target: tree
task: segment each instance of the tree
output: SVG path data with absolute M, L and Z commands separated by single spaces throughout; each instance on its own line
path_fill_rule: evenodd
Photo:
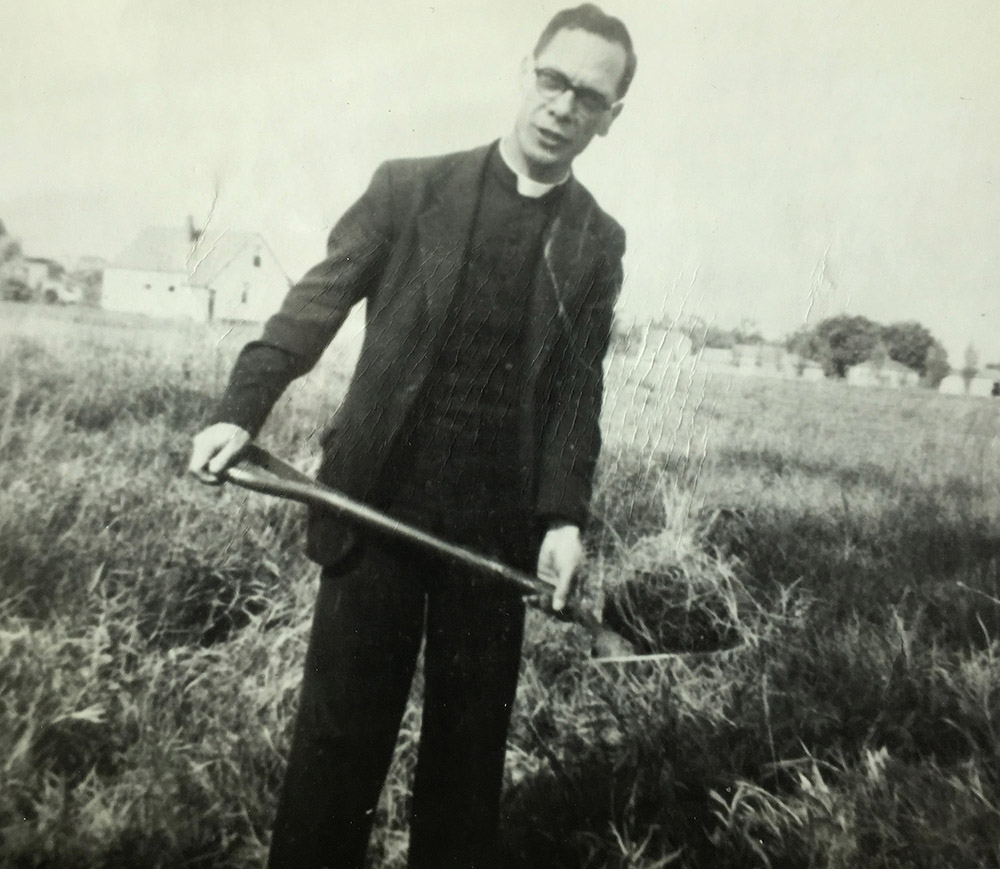
M 20 258 L 22 251 L 20 242 L 7 233 L 4 224 L 0 220 L 0 266 L 12 260 Z
M 923 382 L 928 388 L 937 389 L 945 377 L 951 373 L 951 367 L 948 361 L 947 351 L 936 339 L 929 349 L 925 362 L 925 371 L 923 377 Z
M 709 326 L 704 333 L 702 341 L 704 347 L 718 349 L 731 349 L 737 342 L 730 331 L 714 326 Z
M 755 321 L 748 318 L 744 318 L 738 327 L 728 330 L 727 334 L 735 344 L 762 345 L 766 342 Z
M 805 328 L 793 334 L 786 342 L 788 350 L 801 356 L 821 363 L 826 376 L 844 378 L 852 366 L 868 360 L 872 361 L 877 371 L 884 371 L 888 360 L 893 360 L 917 372 L 926 385 L 935 389 L 950 371 L 945 350 L 927 328 L 915 321 L 903 321 L 883 326 L 862 316 L 842 315 L 825 319 L 811 329 Z
M 785 340 L 784 344 L 786 351 L 797 357 L 794 367 L 797 377 L 803 377 L 807 366 L 807 360 L 817 360 L 821 358 L 822 349 L 813 330 L 807 327 L 803 327 L 790 335 Z
M 972 382 L 979 370 L 979 361 L 978 354 L 974 346 L 970 342 L 965 351 L 964 358 L 965 362 L 961 372 L 964 384 L 966 395 L 970 392 Z
M 812 329 L 803 329 L 793 335 L 788 342 L 789 350 L 821 364 L 827 377 L 845 378 L 850 368 L 870 358 L 880 340 L 882 329 L 878 324 L 862 316 L 842 315 L 825 319 Z
M 818 345 L 815 339 L 814 333 L 809 327 L 804 327 L 789 335 L 785 340 L 784 344 L 787 351 L 804 358 L 811 359 L 815 358 L 815 353 L 818 352 Z
M 0 220 L 0 298 L 5 300 L 28 301 L 31 297 L 31 292 L 24 281 L 21 269 L 22 249 L 19 241 L 7 233 L 5 225 Z
M 753 321 L 745 318 L 738 327 L 726 328 L 708 323 L 705 319 L 697 316 L 690 316 L 680 325 L 680 331 L 689 337 L 692 343 L 692 351 L 697 352 L 704 348 L 721 349 L 730 349 L 739 345 L 762 345 L 767 342 Z
M 929 330 L 916 321 L 895 322 L 883 328 L 881 338 L 887 349 L 889 358 L 916 371 L 923 378 L 926 374 L 928 353 L 936 342 Z
M 94 307 L 100 306 L 101 293 L 103 278 L 103 269 L 95 265 L 86 265 L 77 267 L 70 275 L 70 279 L 80 290 L 80 300 L 82 304 Z M 615 335 L 616 340 L 621 341 L 617 329 Z
M 888 375 L 885 369 L 888 362 L 891 357 L 889 349 L 883 340 L 879 339 L 876 344 L 871 353 L 868 360 L 874 370 L 877 382 L 884 385 L 888 380 Z
M 698 352 L 704 348 L 707 334 L 710 327 L 706 321 L 702 317 L 695 315 L 691 315 L 678 322 L 678 327 L 682 333 L 688 337 L 691 342 L 692 352 Z
M 680 326 L 680 330 L 691 340 L 693 352 L 697 352 L 705 348 L 728 349 L 732 348 L 735 343 L 731 331 L 710 324 L 704 318 L 697 316 L 687 317 Z

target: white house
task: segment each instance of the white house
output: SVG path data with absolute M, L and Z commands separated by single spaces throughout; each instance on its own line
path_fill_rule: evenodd
M 973 377 L 967 385 L 964 377 L 960 374 L 950 374 L 943 379 L 939 387 L 940 392 L 946 394 L 985 397 L 991 396 L 994 383 L 1000 382 L 1000 372 L 992 371 L 984 371 Z
M 848 370 L 847 381 L 855 385 L 868 386 L 893 387 L 914 386 L 919 385 L 919 374 L 914 370 L 892 359 L 884 359 L 881 363 L 869 360 L 853 366 Z
M 111 310 L 145 314 L 150 316 L 212 320 L 262 321 L 276 311 L 289 286 L 289 279 L 260 234 L 226 231 L 214 237 L 185 228 L 150 227 L 144 230 L 103 272 L 102 307 Z

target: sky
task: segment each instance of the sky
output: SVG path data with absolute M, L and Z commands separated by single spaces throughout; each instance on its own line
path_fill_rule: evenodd
M 602 7 L 627 22 L 639 57 L 637 76 L 620 119 L 576 162 L 575 173 L 626 229 L 629 241 L 620 311 L 624 318 L 698 316 L 726 328 L 750 319 L 771 339 L 836 313 L 862 314 L 883 323 L 918 319 L 943 341 L 957 366 L 971 341 L 983 361 L 1000 360 L 1000 70 L 1000 5 L 994 0 L 718 0 L 607 0 Z M 385 158 L 449 152 L 482 144 L 509 132 L 517 102 L 520 65 L 543 25 L 564 3 L 545 0 L 383 0 L 369 4 L 323 0 L 36 0 L 30 4 L 0 3 L 0 218 L 30 256 L 115 258 L 143 226 L 186 224 L 262 233 L 292 279 L 322 257 L 327 232 Z

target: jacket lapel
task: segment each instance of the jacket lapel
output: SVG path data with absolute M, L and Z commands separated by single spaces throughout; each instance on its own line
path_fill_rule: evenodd
M 574 309 L 577 296 L 585 289 L 585 278 L 591 271 L 599 249 L 595 235 L 596 207 L 591 197 L 575 178 L 571 177 L 559 210 L 549 228 L 543 250 L 544 281 L 548 283 L 560 309 L 560 317 L 569 316 L 567 312 Z
M 543 243 L 543 253 L 529 303 L 529 315 L 525 334 L 524 359 L 529 361 L 525 370 L 525 398 L 522 404 L 521 460 L 525 467 L 535 467 L 542 420 L 536 417 L 537 398 L 536 394 L 541 376 L 548 364 L 560 334 L 568 334 L 568 339 L 572 341 L 573 322 L 578 302 L 600 247 L 592 226 L 595 216 L 593 200 L 575 178 L 571 178 L 556 215 L 550 225 Z
M 421 260 L 424 267 L 423 285 L 431 323 L 440 323 L 446 314 L 460 278 L 481 190 L 486 162 L 492 145 L 466 153 L 448 172 L 428 184 L 428 204 L 416 219 Z M 591 197 L 575 178 L 571 177 L 558 211 L 546 232 L 541 263 L 534 290 L 533 307 L 549 308 L 552 304 L 560 320 L 568 317 L 591 269 L 598 249 L 594 235 L 595 206 Z
M 530 359 L 527 381 L 528 395 L 533 394 L 536 380 L 550 355 L 558 334 L 571 329 L 576 306 L 600 249 L 595 227 L 596 207 L 588 192 L 571 176 L 557 213 L 550 224 L 543 243 L 543 252 L 529 302 L 529 314 L 525 341 L 526 359 Z M 421 277 L 429 322 L 434 335 L 428 358 L 432 358 L 442 334 L 441 329 L 460 279 L 491 145 L 467 153 L 428 185 L 427 205 L 417 216 L 417 235 L 423 272 Z
M 550 225 L 543 244 L 543 251 L 531 298 L 526 338 L 526 358 L 532 360 L 528 386 L 533 389 L 533 382 L 549 357 L 558 333 L 572 328 L 574 314 L 599 248 L 593 229 L 595 213 L 593 201 L 575 178 L 571 178 L 557 213 Z
M 417 230 L 423 277 L 423 286 L 430 323 L 436 328 L 443 322 L 461 276 L 463 261 L 468 245 L 480 193 L 485 165 L 490 148 L 484 147 L 463 155 L 448 171 L 429 183 L 427 206 L 417 217 Z

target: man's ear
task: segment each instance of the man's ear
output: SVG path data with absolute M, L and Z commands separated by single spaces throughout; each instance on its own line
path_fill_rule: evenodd
M 534 58 L 531 54 L 527 54 L 522 59 L 520 66 L 520 71 L 522 88 L 527 85 L 534 73 Z
M 609 111 L 605 113 L 598 125 L 596 130 L 596 134 L 603 137 L 607 135 L 614 121 L 621 113 L 624 107 L 624 102 L 620 101 L 613 105 Z

